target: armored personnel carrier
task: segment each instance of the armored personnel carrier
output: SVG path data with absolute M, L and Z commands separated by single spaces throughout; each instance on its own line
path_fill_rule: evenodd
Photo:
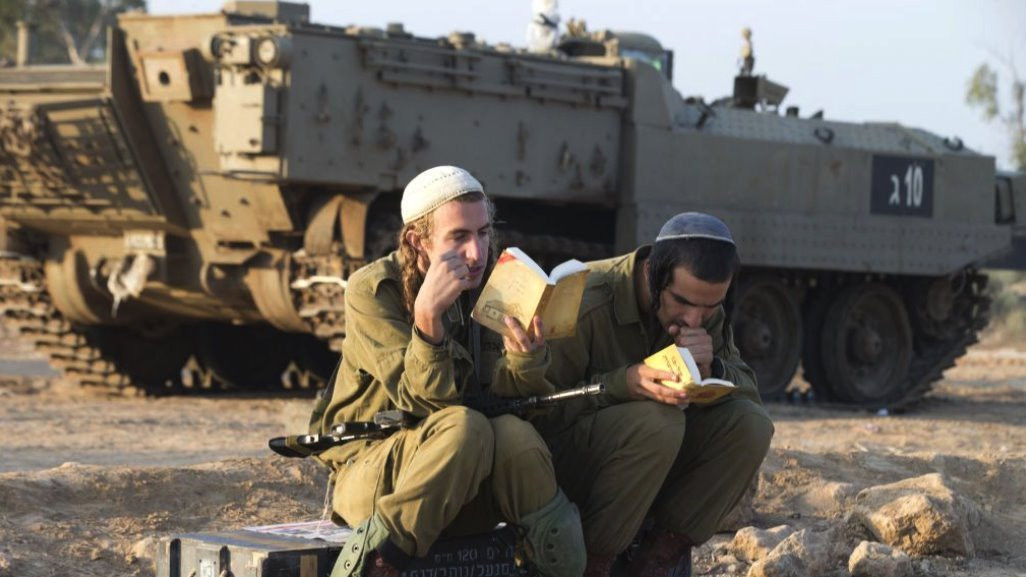
M 84 385 L 155 392 L 233 386 L 317 387 L 334 365 L 345 328 L 342 303 L 348 274 L 394 247 L 399 195 L 407 180 L 438 163 L 466 166 L 484 183 L 501 216 L 503 242 L 544 258 L 599 258 L 649 242 L 665 219 L 683 210 L 703 210 L 721 216 L 736 233 L 745 266 L 735 297 L 735 340 L 758 373 L 763 393 L 777 396 L 792 379 L 800 362 L 818 397 L 846 405 L 896 408 L 917 399 L 963 351 L 986 321 L 987 301 L 978 263 L 1011 248 L 1018 214 L 1026 214 L 1021 174 L 997 178 L 993 158 L 975 153 L 955 140 L 894 124 L 850 124 L 778 110 L 785 88 L 750 73 L 737 78 L 732 97 L 712 103 L 681 97 L 671 84 L 672 53 L 646 35 L 600 32 L 565 38 L 556 51 L 540 54 L 486 44 L 467 32 L 440 38 L 417 38 L 401 26 L 341 28 L 311 24 L 305 4 L 240 2 L 214 14 L 179 16 L 121 15 L 111 35 L 106 66 L 72 71 L 30 66 L 0 70 L 0 214 L 4 230 L 0 267 L 0 305 L 6 325 L 32 341 L 66 374 Z

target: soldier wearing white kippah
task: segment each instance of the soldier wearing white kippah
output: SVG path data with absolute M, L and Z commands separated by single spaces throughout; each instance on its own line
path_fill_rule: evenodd
M 557 487 L 550 453 L 532 425 L 510 414 L 491 419 L 462 405 L 464 397 L 487 388 L 501 396 L 519 397 L 554 392 L 544 377 L 550 356 L 538 318 L 531 337 L 515 319 L 506 319 L 514 336 L 500 337 L 470 319 L 472 293 L 479 288 L 493 260 L 492 209 L 479 182 L 464 169 L 444 165 L 422 172 L 407 185 L 400 205 L 403 223 L 398 250 L 355 272 L 348 280 L 345 311 L 347 332 L 331 399 L 323 416 L 322 431 L 346 421 L 370 421 L 376 412 L 398 409 L 420 420 L 384 439 L 348 443 L 320 454 L 334 469 L 333 512 L 337 518 L 357 527 L 339 557 L 331 576 L 397 576 L 412 556 L 424 556 L 439 536 L 485 532 L 503 521 L 521 529 L 527 554 L 546 577 L 580 577 L 584 567 L 584 549 L 579 512 Z
M 626 569 L 626 577 L 690 577 L 692 547 L 706 541 L 745 493 L 769 448 L 774 428 L 759 398 L 753 371 L 743 362 L 734 343 L 725 303 L 740 261 L 728 226 L 711 215 L 693 212 L 676 215 L 664 225 L 654 243 L 626 255 L 589 264 L 590 273 L 574 337 L 552 341 L 549 380 L 566 389 L 594 381 L 606 384 L 606 396 L 561 406 L 534 421 L 551 446 L 559 484 L 580 508 L 588 553 L 586 577 L 609 577 L 615 558 L 629 546 L 647 518 L 653 523 Z M 722 377 L 736 384 L 737 391 L 709 405 L 692 405 L 685 392 L 663 385 L 677 375 L 645 366 L 643 360 L 672 343 L 690 349 L 703 377 Z

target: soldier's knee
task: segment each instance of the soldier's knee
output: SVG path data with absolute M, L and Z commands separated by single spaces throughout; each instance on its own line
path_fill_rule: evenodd
M 676 407 L 654 402 L 637 402 L 629 404 L 631 414 L 630 418 L 626 423 L 626 429 L 621 433 L 625 435 L 625 442 L 647 451 L 664 455 L 670 459 L 676 458 L 684 437 L 686 421 L 684 413 Z
M 534 426 L 520 418 L 512 415 L 502 415 L 491 420 L 495 441 L 495 461 L 510 460 L 515 460 L 521 455 L 541 452 L 548 456 L 548 447 Z
M 432 414 L 428 419 L 431 430 L 428 434 L 433 435 L 441 435 L 457 449 L 456 453 L 461 457 L 468 459 L 479 459 L 490 464 L 493 455 L 494 447 L 494 433 L 489 419 L 479 412 L 462 406 L 451 406 Z
M 768 452 L 775 428 L 765 408 L 755 403 L 747 402 L 742 410 L 735 416 L 735 423 L 729 434 L 734 442 L 748 448 L 753 452 L 761 451 L 763 455 Z

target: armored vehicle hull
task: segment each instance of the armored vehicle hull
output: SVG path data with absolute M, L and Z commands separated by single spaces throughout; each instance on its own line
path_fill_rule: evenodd
M 758 372 L 764 394 L 780 395 L 800 364 L 819 398 L 847 405 L 897 408 L 917 399 L 972 340 L 986 319 L 985 278 L 975 270 L 981 262 L 1010 249 L 1024 181 L 1014 176 L 995 189 L 994 160 L 930 133 L 896 125 L 844 123 L 782 114 L 743 95 L 715 106 L 679 97 L 666 73 L 673 56 L 644 35 L 606 33 L 568 40 L 557 54 L 536 54 L 485 45 L 466 33 L 439 39 L 416 38 L 397 26 L 386 30 L 310 25 L 304 7 L 280 3 L 259 14 L 224 13 L 190 16 L 122 15 L 112 34 L 109 65 L 84 81 L 30 68 L 0 71 L 0 212 L 5 228 L 0 305 L 7 323 L 35 342 L 58 367 L 83 384 L 154 392 L 230 386 L 318 387 L 332 368 L 345 330 L 343 299 L 348 273 L 394 247 L 400 190 L 419 171 L 441 163 L 468 167 L 484 184 L 500 213 L 502 241 L 544 258 L 599 258 L 649 242 L 665 219 L 684 210 L 704 210 L 724 218 L 736 233 L 745 266 L 735 297 L 735 341 Z M 777 86 L 762 79 L 741 78 L 737 86 Z

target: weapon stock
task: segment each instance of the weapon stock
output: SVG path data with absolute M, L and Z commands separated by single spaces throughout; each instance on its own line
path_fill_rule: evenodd
M 269 448 L 281 456 L 293 458 L 302 458 L 322 452 L 345 441 L 340 437 L 332 435 L 293 435 L 295 436 L 277 437 L 273 438 L 268 441 Z
M 318 434 L 296 435 L 271 438 L 268 443 L 269 448 L 281 456 L 292 458 L 303 458 L 320 453 L 353 440 L 364 439 L 383 438 L 408 424 L 409 420 L 402 412 L 393 410 L 381 412 L 375 415 L 373 422 L 344 422 L 332 427 L 330 434 Z

